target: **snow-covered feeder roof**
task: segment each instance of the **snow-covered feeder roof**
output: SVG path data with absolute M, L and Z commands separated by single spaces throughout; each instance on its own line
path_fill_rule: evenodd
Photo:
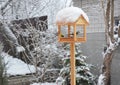
M 82 25 L 83 24 L 88 25 L 89 23 L 89 19 L 87 15 L 81 8 L 75 7 L 68 7 L 66 8 L 65 8 L 59 11 L 56 16 L 56 21 L 57 25 L 61 25 L 74 24 L 78 24 Z

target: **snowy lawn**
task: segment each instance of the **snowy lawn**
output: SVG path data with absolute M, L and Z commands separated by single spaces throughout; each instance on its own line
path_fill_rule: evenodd
M 39 84 L 41 83 L 34 83 L 30 85 L 58 85 L 54 83 L 45 83 Z
M 23 75 L 31 73 L 35 73 L 35 67 L 32 65 L 27 64 L 20 60 L 21 59 L 14 58 L 6 53 L 2 52 L 4 53 L 1 54 L 4 59 L 4 60 L 7 65 L 6 64 L 7 74 L 10 75 Z

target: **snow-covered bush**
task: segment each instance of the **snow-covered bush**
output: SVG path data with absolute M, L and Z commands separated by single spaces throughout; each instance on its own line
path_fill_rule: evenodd
M 15 32 L 19 32 L 18 36 L 22 36 L 21 40 L 20 41 L 24 42 L 24 43 L 23 47 L 24 46 L 26 50 L 23 54 L 25 60 L 30 63 L 36 67 L 36 72 L 37 74 L 35 75 L 37 79 L 35 80 L 40 81 L 45 81 L 47 79 L 52 81 L 54 80 L 50 80 L 57 77 L 57 74 L 55 77 L 54 75 L 49 78 L 49 79 L 44 77 L 48 77 L 48 73 L 53 72 L 55 72 L 55 75 L 57 71 L 58 73 L 58 71 L 62 66 L 61 61 L 61 57 L 59 56 L 63 56 L 62 53 L 63 55 L 61 48 L 60 50 L 61 45 L 57 42 L 57 30 L 54 29 L 56 28 L 50 28 L 45 31 L 43 31 L 33 28 L 29 28 L 27 29 L 20 29 Z M 24 39 L 24 34 L 26 34 L 26 36 Z M 42 69 L 39 69 L 40 67 Z M 37 68 L 38 66 L 39 68 Z M 53 70 L 50 70 L 51 69 Z
M 93 75 L 90 71 L 90 69 L 91 65 L 86 63 L 85 61 L 86 57 L 87 56 L 83 56 L 81 51 L 80 50 L 80 44 L 76 44 L 75 49 L 76 53 L 75 51 L 76 55 L 75 53 L 76 61 L 76 85 L 94 85 L 94 76 Z M 60 72 L 60 75 L 56 81 L 57 84 L 59 85 L 59 83 L 62 83 L 62 85 L 70 85 L 70 60 L 69 49 L 69 45 L 68 44 L 63 48 L 66 50 L 64 50 L 66 53 L 62 59 L 63 61 L 63 67 Z

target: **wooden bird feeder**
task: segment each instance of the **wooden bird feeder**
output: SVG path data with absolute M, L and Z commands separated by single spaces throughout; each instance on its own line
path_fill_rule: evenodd
M 67 7 L 69 8 L 65 8 L 59 11 L 56 17 L 56 23 L 58 27 L 58 41 L 61 42 L 66 42 L 70 43 L 70 62 L 71 68 L 70 66 L 71 70 L 70 72 L 71 78 L 71 85 L 76 85 L 76 73 L 75 68 L 76 70 L 75 66 L 76 68 L 75 63 L 76 63 L 75 60 L 75 42 L 85 42 L 86 40 L 86 26 L 89 25 L 89 20 L 87 16 L 80 8 L 74 7 Z
M 86 26 L 89 25 L 89 22 L 85 19 L 83 15 L 82 14 L 80 15 L 79 16 L 74 22 L 68 22 L 70 21 L 66 22 L 63 20 L 64 21 L 60 20 L 62 21 L 56 21 L 56 23 L 58 27 L 58 41 L 61 42 L 85 42 L 86 40 Z

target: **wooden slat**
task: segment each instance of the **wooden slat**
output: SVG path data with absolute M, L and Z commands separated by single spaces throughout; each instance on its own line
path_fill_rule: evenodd
M 85 36 L 84 38 L 77 38 L 76 42 L 85 42 L 86 40 Z
M 89 25 L 89 21 L 88 23 L 85 18 L 81 15 L 78 19 L 78 21 L 77 19 L 75 23 L 78 25 L 79 24 L 83 25 L 81 24 L 85 25 Z
M 68 37 L 70 37 L 70 25 L 68 25 Z
M 76 38 L 76 41 L 74 41 L 74 38 L 60 38 L 59 42 L 85 42 L 86 40 L 86 38 L 84 37 L 80 37 L 82 38 Z
M 86 41 L 86 25 L 84 25 L 84 36 L 83 36 L 85 39 Z
M 61 27 L 62 26 L 58 25 L 58 41 L 60 41 L 61 35 L 61 29 L 60 31 Z
M 60 42 L 74 42 L 74 38 L 60 38 Z
M 74 26 L 74 40 L 75 42 L 77 37 L 76 34 L 76 23 Z

